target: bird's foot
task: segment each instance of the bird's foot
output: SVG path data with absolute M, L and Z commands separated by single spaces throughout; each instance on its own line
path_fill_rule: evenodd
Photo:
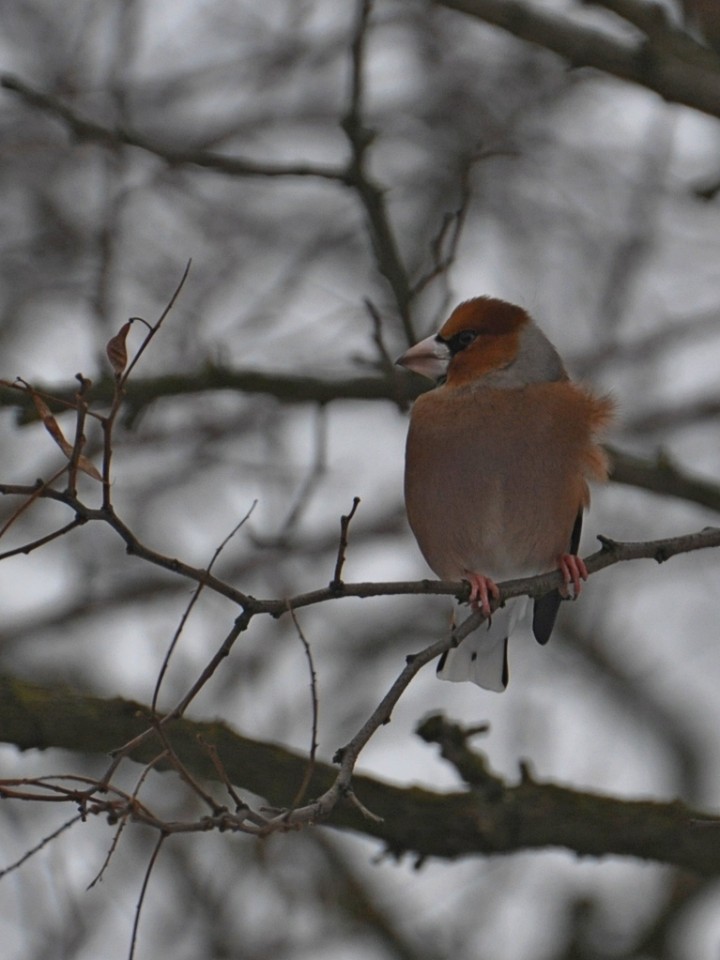
M 469 602 L 474 610 L 479 610 L 488 618 L 492 615 L 491 598 L 498 604 L 500 600 L 500 590 L 496 583 L 491 579 L 480 574 L 468 571 L 466 571 L 465 579 L 470 583 L 470 591 Z
M 560 595 L 567 599 L 571 596 L 569 587 L 571 583 L 573 588 L 572 595 L 573 599 L 577 598 L 580 594 L 582 589 L 582 581 L 587 581 L 589 574 L 584 561 L 581 557 L 571 554 L 562 554 L 558 561 L 558 567 L 563 576 L 564 583 L 560 590 Z

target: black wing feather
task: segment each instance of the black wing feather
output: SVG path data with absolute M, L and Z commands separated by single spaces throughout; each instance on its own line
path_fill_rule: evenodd
M 552 632 L 562 597 L 559 591 L 555 590 L 535 600 L 533 611 L 533 633 L 538 643 L 543 645 L 547 643 Z M 572 531 L 569 548 L 569 553 L 574 555 L 578 552 L 582 526 L 582 511 L 579 511 Z

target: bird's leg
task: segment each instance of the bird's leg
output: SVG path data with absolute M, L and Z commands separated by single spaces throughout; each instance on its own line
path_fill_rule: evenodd
M 562 554 L 558 561 L 558 567 L 563 576 L 564 584 L 560 589 L 561 595 L 567 599 L 570 595 L 569 587 L 571 582 L 573 586 L 573 598 L 577 598 L 581 592 L 582 588 L 582 581 L 587 581 L 589 574 L 584 561 L 581 557 L 571 554 Z
M 485 617 L 489 618 L 492 614 L 491 603 L 491 597 L 497 604 L 500 599 L 500 591 L 496 583 L 491 579 L 483 575 L 468 571 L 465 571 L 466 575 L 465 578 L 469 583 L 471 588 L 470 592 L 469 601 L 473 609 L 481 611 Z

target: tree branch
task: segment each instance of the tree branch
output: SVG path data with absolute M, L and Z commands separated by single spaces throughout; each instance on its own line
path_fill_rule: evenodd
M 113 508 L 90 508 L 70 492 L 36 485 L 0 484 L 0 495 L 14 495 L 54 500 L 71 508 L 80 523 L 98 521 L 107 523 L 124 542 L 128 553 L 210 589 L 241 607 L 249 615 L 267 614 L 277 618 L 287 613 L 288 603 L 296 609 L 346 597 L 366 598 L 378 596 L 414 595 L 422 594 L 455 596 L 460 602 L 466 602 L 469 595 L 469 583 L 436 580 L 346 583 L 335 579 L 327 586 L 288 598 L 276 599 L 258 599 L 247 594 L 211 574 L 207 569 L 194 566 L 154 550 L 143 544 L 119 517 Z M 664 562 L 676 555 L 720 546 L 720 528 L 708 527 L 699 532 L 651 541 L 621 542 L 600 535 L 601 549 L 584 560 L 591 574 L 620 562 L 642 559 Z M 563 585 L 563 579 L 559 570 L 499 583 L 503 601 L 520 596 L 539 597 Z M 15 556 L 22 548 L 12 548 L 6 556 Z M 478 626 L 482 621 L 482 615 L 475 614 Z
M 602 548 L 585 559 L 588 572 L 592 574 L 620 562 L 651 558 L 660 564 L 674 556 L 702 549 L 720 547 L 720 528 L 708 527 L 696 533 L 651 541 L 623 542 L 600 536 Z M 294 610 L 341 597 L 360 597 L 425 594 L 454 596 L 461 602 L 467 602 L 470 585 L 466 582 L 424 580 L 387 582 L 333 583 L 327 587 L 294 596 L 289 600 Z M 530 577 L 504 581 L 498 584 L 503 601 L 521 596 L 540 597 L 563 585 L 563 579 L 559 570 Z M 255 610 L 277 616 L 283 614 L 287 600 L 254 600 Z M 485 619 L 479 614 L 473 614 L 479 624 Z
M 446 794 L 417 787 L 401 788 L 364 774 L 354 777 L 354 790 L 382 820 L 366 819 L 353 804 L 340 803 L 331 814 L 329 826 L 356 831 L 384 842 L 392 853 L 451 859 L 472 854 L 508 854 L 528 849 L 564 847 L 580 855 L 622 855 L 677 865 L 708 876 L 720 874 L 720 845 L 714 842 L 720 823 L 706 815 L 693 811 L 680 802 L 662 803 L 617 799 L 534 781 L 525 770 L 521 783 L 513 785 L 489 771 L 483 758 L 469 751 L 456 727 L 434 718 L 418 731 L 424 740 L 441 744 L 444 754 L 470 782 L 471 789 Z M 0 677 L 0 728 L 2 739 L 24 749 L 62 748 L 79 753 L 104 753 L 145 730 L 150 709 L 131 701 L 83 696 L 61 688 L 43 687 Z M 289 802 L 306 772 L 307 758 L 277 745 L 243 737 L 222 723 L 204 723 L 181 719 L 164 729 L 176 756 L 198 778 L 223 783 L 206 745 L 210 743 L 223 760 L 224 772 L 234 784 L 280 806 Z M 333 766 L 317 761 L 308 790 L 316 796 L 328 788 L 338 773 Z M 159 743 L 154 735 L 131 754 L 133 761 L 145 764 L 157 759 Z M 157 769 L 175 769 L 167 756 L 155 764 Z M 0 784 L 0 794 L 12 794 L 8 781 Z M 210 822 L 199 820 L 193 829 L 209 829 Z M 194 823 L 181 824 L 188 833 Z
M 574 22 L 570 18 L 543 8 L 539 2 L 521 2 L 517 0 L 435 0 L 436 5 L 455 10 L 502 29 L 521 39 L 536 44 L 561 56 L 573 67 L 592 67 L 618 78 L 638 84 L 656 92 L 668 101 L 680 103 L 720 118 L 720 60 L 679 31 L 658 24 L 655 31 L 636 40 L 621 39 L 606 32 Z
M 357 0 L 356 20 L 350 47 L 351 59 L 351 77 L 348 109 L 340 124 L 350 144 L 351 156 L 347 172 L 348 183 L 356 190 L 365 212 L 366 220 L 378 270 L 386 279 L 392 291 L 408 345 L 416 340 L 410 313 L 412 293 L 408 276 L 388 214 L 383 189 L 369 176 L 366 160 L 367 152 L 374 139 L 374 132 L 365 126 L 363 106 L 365 85 L 366 44 L 373 0 Z
M 108 127 L 82 117 L 60 99 L 34 89 L 16 77 L 6 74 L 0 76 L 0 86 L 22 98 L 24 102 L 45 112 L 61 121 L 78 140 L 95 142 L 109 147 L 128 146 L 137 148 L 152 154 L 166 162 L 169 166 L 196 165 L 225 175 L 266 178 L 306 177 L 333 180 L 343 184 L 347 183 L 347 174 L 344 168 L 324 166 L 319 164 L 276 164 L 249 160 L 197 149 L 177 149 L 160 143 L 135 131 L 121 127 Z
M 325 404 L 339 400 L 370 400 L 409 401 L 429 388 L 418 379 L 400 374 L 392 380 L 375 376 L 349 376 L 333 379 L 316 376 L 232 369 L 208 365 L 196 373 L 133 378 L 126 384 L 124 401 L 127 411 L 126 419 L 131 419 L 155 400 L 223 390 L 234 390 L 242 393 L 266 395 L 288 404 L 307 403 Z M 14 389 L 9 385 L 0 383 L 0 406 L 18 408 L 21 422 L 36 422 L 38 416 L 26 391 Z M 73 406 L 76 389 L 71 384 L 52 386 L 36 385 L 37 393 L 51 395 L 53 400 L 67 406 Z M 92 399 L 99 403 L 112 403 L 116 386 L 112 377 L 104 376 L 93 382 Z
M 265 395 L 287 404 L 314 403 L 325 405 L 334 401 L 355 400 L 409 402 L 430 388 L 421 378 L 400 376 L 393 380 L 372 376 L 334 379 L 212 367 L 208 367 L 195 374 L 173 375 L 130 379 L 125 388 L 126 420 L 131 421 L 150 404 L 157 400 L 228 389 L 244 393 Z M 720 511 L 720 486 L 687 473 L 660 454 L 654 459 L 636 457 L 613 446 L 608 448 L 612 463 L 611 480 L 649 491 L 675 497 Z M 16 407 L 20 423 L 36 422 L 38 414 L 26 390 L 19 390 L 0 382 L 0 407 Z M 77 389 L 69 384 L 57 387 L 39 384 L 35 389 L 46 398 L 68 408 L 74 405 Z M 115 381 L 108 376 L 93 382 L 92 399 L 96 404 L 111 403 L 115 393 Z M 716 403 L 711 410 L 680 409 L 672 422 L 686 422 L 705 413 L 717 415 Z M 659 425 L 656 421 L 672 419 L 672 410 L 663 415 L 648 415 L 641 426 L 646 430 Z
M 88 509 L 73 493 L 34 486 L 23 488 L 0 485 L 0 494 L 16 493 L 53 499 L 72 507 L 76 517 L 85 521 L 104 520 L 121 536 L 130 552 L 233 600 L 243 611 L 220 646 L 179 704 L 161 719 L 154 718 L 137 743 L 133 741 L 123 747 L 102 783 L 103 791 L 121 759 L 129 755 L 153 733 L 158 734 L 168 722 L 179 719 L 197 694 L 209 680 L 256 615 L 265 614 L 278 618 L 287 612 L 346 596 L 365 597 L 425 593 L 456 595 L 459 600 L 467 600 L 469 587 L 467 583 L 421 581 L 415 582 L 347 584 L 335 577 L 327 587 L 281 600 L 260 600 L 240 592 L 212 575 L 209 569 L 194 568 L 143 546 L 117 516 L 112 508 Z M 307 824 L 328 817 L 343 799 L 355 797 L 354 768 L 359 755 L 379 727 L 390 720 L 395 706 L 417 673 L 427 664 L 458 644 L 487 619 L 481 612 L 473 611 L 455 630 L 408 657 L 406 664 L 376 708 L 352 738 L 335 756 L 341 767 L 335 780 L 316 800 L 269 821 L 266 829 L 285 829 L 289 826 Z M 697 533 L 654 541 L 621 543 L 601 536 L 602 549 L 585 560 L 588 572 L 593 573 L 619 562 L 644 558 L 662 562 L 679 553 L 720 546 L 720 528 L 707 528 Z M 502 602 L 522 595 L 540 597 L 561 586 L 562 578 L 559 570 L 533 577 L 499 583 Z M 369 819 L 376 817 L 356 798 L 356 803 Z M 229 826 L 223 816 L 217 825 Z M 77 792 L 70 795 L 77 801 Z
M 642 458 L 627 452 L 622 452 L 614 447 L 607 447 L 611 462 L 611 481 L 624 484 L 659 494 L 674 497 L 701 505 L 720 512 L 720 484 L 686 473 L 662 451 L 654 459 Z

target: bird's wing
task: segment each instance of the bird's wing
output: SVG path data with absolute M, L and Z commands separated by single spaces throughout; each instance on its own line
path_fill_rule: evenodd
M 532 625 L 533 633 L 538 643 L 543 645 L 547 643 L 550 637 L 560 605 L 563 598 L 558 589 L 536 599 L 534 603 Z M 578 513 L 573 529 L 568 552 L 573 555 L 577 555 L 582 527 L 583 514 L 581 509 Z

